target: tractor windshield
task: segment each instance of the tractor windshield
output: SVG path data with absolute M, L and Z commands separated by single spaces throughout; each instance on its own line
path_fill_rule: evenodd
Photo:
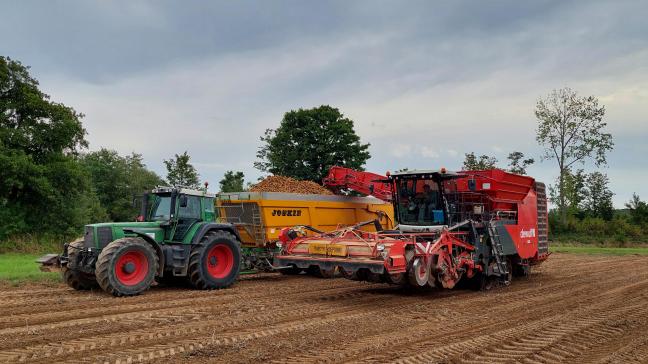
M 156 195 L 155 200 L 151 209 L 150 221 L 166 221 L 170 219 L 171 209 L 171 195 Z
M 400 224 L 426 226 L 443 225 L 445 220 L 442 198 L 440 191 L 440 186 L 438 182 L 429 178 L 418 178 L 414 176 L 410 177 L 397 179 L 395 184 L 396 188 L 396 207 Z

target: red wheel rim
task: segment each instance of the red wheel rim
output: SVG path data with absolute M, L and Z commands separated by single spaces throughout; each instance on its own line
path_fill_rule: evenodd
M 207 272 L 214 278 L 219 279 L 228 276 L 232 270 L 234 265 L 234 256 L 232 251 L 227 245 L 217 244 L 211 247 L 205 259 L 206 259 Z
M 147 276 L 149 267 L 148 260 L 145 254 L 140 251 L 129 251 L 118 257 L 115 267 L 116 278 L 124 285 L 131 286 L 141 283 Z

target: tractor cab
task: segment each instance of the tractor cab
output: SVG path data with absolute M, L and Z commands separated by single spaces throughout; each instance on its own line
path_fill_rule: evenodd
M 393 201 L 396 218 L 399 223 L 399 230 L 406 232 L 424 232 L 437 231 L 449 225 L 448 206 L 444 191 L 444 181 L 462 177 L 462 175 L 442 169 L 440 170 L 420 170 L 396 172 L 390 175 L 393 188 Z
M 203 190 L 198 190 L 179 187 L 158 187 L 149 193 L 144 194 L 141 205 L 140 214 L 138 217 L 138 221 L 159 223 L 164 230 L 164 240 L 180 242 L 184 240 L 188 233 L 195 224 L 202 222 L 215 222 L 215 216 L 214 201 L 215 195 Z

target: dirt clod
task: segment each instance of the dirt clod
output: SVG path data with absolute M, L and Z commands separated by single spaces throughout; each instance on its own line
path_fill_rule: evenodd
M 333 193 L 324 187 L 312 181 L 301 181 L 290 177 L 276 176 L 270 176 L 253 186 L 250 190 L 252 192 L 281 192 L 288 193 L 311 194 L 333 195 Z

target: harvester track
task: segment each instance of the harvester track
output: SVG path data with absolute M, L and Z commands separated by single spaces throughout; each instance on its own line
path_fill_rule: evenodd
M 198 291 L 180 288 L 155 288 L 138 297 L 115 298 L 99 292 L 77 292 L 60 287 L 3 288 L 0 292 L 0 306 L 5 314 L 0 319 L 0 362 L 104 362 L 115 363 L 138 362 L 254 362 L 263 361 L 296 363 L 317 362 L 387 362 L 410 363 L 450 362 L 467 363 L 501 362 L 551 363 L 566 362 L 648 362 L 648 257 L 606 257 L 567 255 L 554 255 L 544 265 L 535 270 L 530 278 L 514 281 L 512 285 L 483 293 L 464 290 L 422 292 L 403 290 L 390 286 L 337 279 L 328 280 L 302 276 L 267 275 L 245 278 L 230 289 L 217 291 Z

